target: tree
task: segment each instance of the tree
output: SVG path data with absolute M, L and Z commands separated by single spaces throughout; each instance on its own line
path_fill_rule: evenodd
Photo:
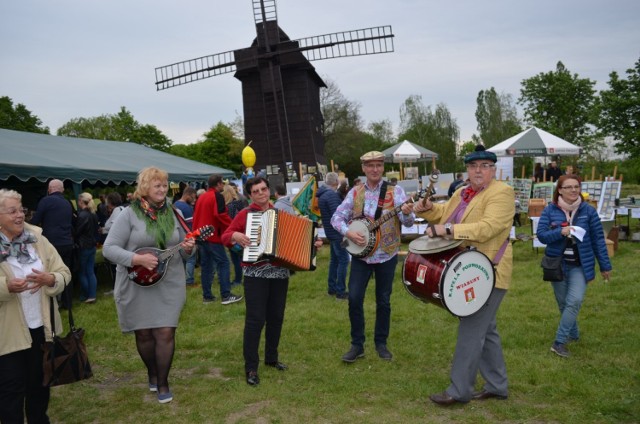
M 600 107 L 599 126 L 604 135 L 611 135 L 620 140 L 615 149 L 620 153 L 628 153 L 631 158 L 640 158 L 640 58 L 634 68 L 626 69 L 627 79 L 620 79 L 615 71 L 609 74 L 609 90 L 601 90 L 599 101 Z
M 439 155 L 438 168 L 445 172 L 453 172 L 460 168 L 456 154 L 456 144 L 459 138 L 459 128 L 455 120 L 451 115 L 445 104 L 441 103 L 437 105 L 433 113 L 430 107 L 423 106 L 421 96 L 413 95 L 405 100 L 400 110 L 400 140 L 406 139 L 431 150 Z
M 58 129 L 57 135 L 64 136 L 94 139 L 116 141 L 125 141 L 139 144 L 162 151 L 168 151 L 172 144 L 172 140 L 165 136 L 156 126 L 149 124 L 140 124 L 125 107 L 121 107 L 120 111 L 114 115 L 102 115 L 97 117 L 85 118 L 73 118 Z
M 179 156 L 186 157 L 190 159 L 231 170 L 238 174 L 242 174 L 241 152 L 244 146 L 243 140 L 237 137 L 230 125 L 219 122 L 203 135 L 204 139 L 197 143 L 185 146 L 181 145 L 172 146 L 170 152 Z
M 391 144 L 395 142 L 395 138 L 391 121 L 388 119 L 383 119 L 385 120 L 371 122 L 368 127 L 368 133 L 376 139 L 380 140 L 383 144 Z
M 362 171 L 360 166 L 359 157 L 367 151 L 365 146 L 369 146 L 372 141 L 362 130 L 362 119 L 360 115 L 360 104 L 347 99 L 340 91 L 336 83 L 325 77 L 326 88 L 321 89 L 320 94 L 321 111 L 324 119 L 323 132 L 325 143 L 325 156 L 329 164 L 331 160 L 340 165 L 341 170 L 347 175 L 360 175 Z
M 49 128 L 43 125 L 41 121 L 37 116 L 32 114 L 24 105 L 19 103 L 14 107 L 12 99 L 7 96 L 0 97 L 0 128 L 20 131 L 49 134 Z
M 582 147 L 587 151 L 594 142 L 593 129 L 596 119 L 596 95 L 593 87 L 595 82 L 587 78 L 581 78 L 576 74 L 571 75 L 562 62 L 558 62 L 555 71 L 539 74 L 533 77 L 522 81 L 521 95 L 518 103 L 524 106 L 525 120 L 530 124 L 541 128 L 557 136 Z
M 522 131 L 515 106 L 511 95 L 502 93 L 498 95 L 493 86 L 488 90 L 481 90 L 478 94 L 477 100 L 476 119 L 478 124 L 478 128 L 483 145 L 488 148 L 493 146 Z

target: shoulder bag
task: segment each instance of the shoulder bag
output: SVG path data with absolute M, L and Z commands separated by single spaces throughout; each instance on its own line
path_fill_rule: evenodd
M 67 384 L 90 378 L 93 375 L 89 361 L 86 347 L 83 340 L 85 332 L 83 328 L 76 328 L 74 322 L 72 314 L 71 302 L 68 302 L 69 306 L 68 313 L 70 328 L 69 332 L 65 337 L 60 337 L 55 334 L 54 307 L 53 299 L 51 297 L 50 304 L 51 325 L 53 336 L 53 341 L 44 343 L 42 348 L 44 352 L 43 359 L 43 387 L 49 387 Z

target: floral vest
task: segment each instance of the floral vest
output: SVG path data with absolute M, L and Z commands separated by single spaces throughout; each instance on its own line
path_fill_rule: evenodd
M 396 252 L 399 247 L 401 240 L 401 228 L 399 219 L 395 218 L 387 221 L 381 225 L 379 229 L 380 235 L 379 247 L 387 254 L 392 255 Z M 354 195 L 354 216 L 359 217 L 364 216 L 365 185 L 363 184 L 356 188 Z M 395 209 L 394 198 L 394 186 L 387 185 L 387 191 L 383 203 L 382 214 L 388 213 Z

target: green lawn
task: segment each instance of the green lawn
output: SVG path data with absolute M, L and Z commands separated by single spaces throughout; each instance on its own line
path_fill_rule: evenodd
M 550 285 L 541 281 L 540 259 L 543 252 L 533 250 L 530 242 L 516 242 L 512 287 L 501 306 L 498 318 L 509 375 L 510 395 L 507 401 L 491 400 L 443 409 L 428 401 L 429 394 L 445 390 L 455 342 L 457 319 L 441 308 L 418 301 L 407 294 L 400 281 L 399 265 L 392 300 L 392 323 L 389 347 L 395 356 L 392 362 L 381 361 L 371 343 L 375 303 L 372 286 L 366 298 L 367 334 L 366 357 L 349 366 L 339 360 L 350 344 L 347 304 L 326 296 L 327 247 L 320 253 L 316 272 L 296 273 L 291 282 L 279 358 L 291 367 L 285 372 L 260 367 L 261 385 L 252 388 L 244 382 L 242 347 L 244 305 L 202 304 L 200 288 L 188 289 L 188 299 L 177 334 L 177 348 L 170 380 L 175 401 L 162 406 L 146 388 L 146 375 L 132 336 L 120 334 L 112 297 L 103 294 L 95 305 L 78 304 L 74 317 L 87 331 L 86 339 L 95 376 L 86 382 L 53 389 L 49 413 L 53 422 L 84 423 L 353 423 L 394 423 L 435 422 L 485 423 L 504 422 L 527 423 L 640 423 L 640 306 L 637 274 L 640 243 L 621 242 L 613 260 L 614 271 L 610 283 L 605 284 L 600 277 L 590 284 L 580 317 L 581 341 L 570 346 L 572 357 L 564 360 L 549 352 L 559 317 Z M 101 293 L 111 289 L 107 284 L 101 284 Z

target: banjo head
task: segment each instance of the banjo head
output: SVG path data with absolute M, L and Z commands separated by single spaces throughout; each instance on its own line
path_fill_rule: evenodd
M 451 240 L 440 237 L 432 238 L 425 235 L 410 242 L 409 247 L 409 252 L 420 254 L 425 254 L 441 252 L 457 247 L 462 243 L 462 240 Z

